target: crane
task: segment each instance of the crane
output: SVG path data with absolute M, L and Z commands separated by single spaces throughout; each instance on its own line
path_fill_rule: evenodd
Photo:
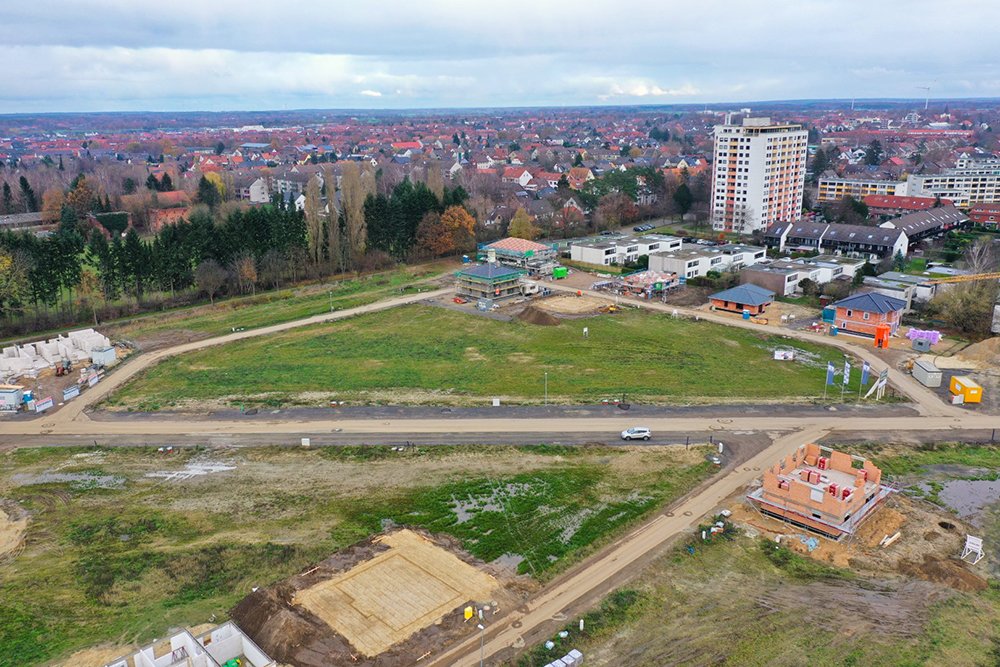
M 1000 272 L 994 272 L 990 273 L 986 273 L 963 275 L 934 279 L 927 282 L 933 284 L 954 283 L 980 281 L 991 280 L 1000 280 Z
M 929 104 L 929 95 L 931 88 L 930 86 L 917 86 L 917 88 L 925 91 L 925 112 L 928 108 Z

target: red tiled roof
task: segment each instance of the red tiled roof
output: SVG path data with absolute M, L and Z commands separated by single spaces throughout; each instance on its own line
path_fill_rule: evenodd
M 929 197 L 920 197 L 885 195 L 868 195 L 863 198 L 864 204 L 871 208 L 882 209 L 897 209 L 915 211 L 927 210 L 935 206 L 936 199 Z M 952 200 L 942 199 L 940 205 L 949 205 L 953 204 Z
M 530 251 L 538 252 L 550 250 L 549 246 L 528 240 L 513 237 L 509 237 L 497 241 L 486 246 L 487 248 L 491 249 L 522 253 Z

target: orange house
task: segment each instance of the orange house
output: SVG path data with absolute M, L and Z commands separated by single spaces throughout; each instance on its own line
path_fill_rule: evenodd
M 866 459 L 811 443 L 802 446 L 764 472 L 761 486 L 748 495 L 747 499 L 763 513 L 835 540 L 853 533 L 861 522 L 871 514 L 894 490 L 881 484 L 881 470 Z
M 841 332 L 875 338 L 877 325 L 886 324 L 890 325 L 890 335 L 895 335 L 907 303 L 902 300 L 874 292 L 854 294 L 831 305 L 836 309 L 834 324 Z

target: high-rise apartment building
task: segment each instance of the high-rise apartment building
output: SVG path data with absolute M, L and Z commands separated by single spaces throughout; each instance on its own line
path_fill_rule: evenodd
M 798 220 L 801 216 L 807 153 L 808 132 L 797 124 L 772 124 L 770 118 L 743 118 L 740 125 L 728 123 L 715 127 L 715 139 L 712 198 L 712 227 L 718 231 L 730 231 L 747 234 L 776 222 Z

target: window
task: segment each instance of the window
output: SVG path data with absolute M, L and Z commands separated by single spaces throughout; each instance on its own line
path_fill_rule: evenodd
M 869 314 L 868 312 L 864 312 L 863 315 L 863 320 L 869 320 Z
M 854 312 L 850 309 L 849 308 L 846 312 L 847 317 L 852 317 L 853 313 Z
M 813 512 L 812 515 L 813 518 L 822 520 L 822 518 L 823 518 L 821 514 Z

